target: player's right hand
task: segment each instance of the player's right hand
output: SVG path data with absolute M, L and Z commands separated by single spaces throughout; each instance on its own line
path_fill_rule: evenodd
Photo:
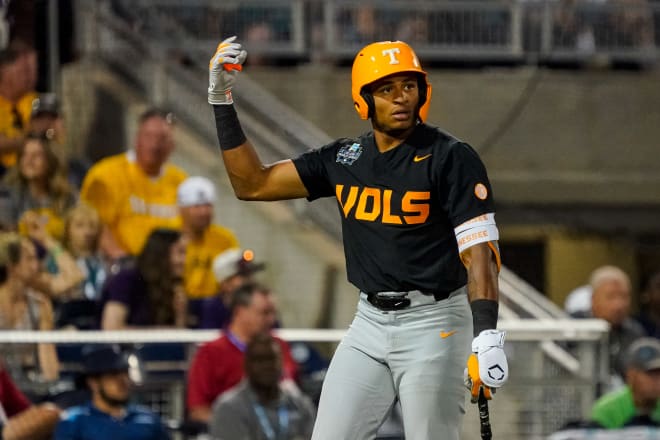
M 245 61 L 247 56 L 247 51 L 243 50 L 241 44 L 235 42 L 236 35 L 226 39 L 219 44 L 209 64 L 209 75 L 208 102 L 213 105 L 228 105 L 233 103 L 231 91 L 233 85 L 236 79 L 238 72 L 242 70 L 242 66 Z
M 473 353 L 469 356 L 464 374 L 466 385 L 470 391 L 472 403 L 476 403 L 482 388 L 484 391 L 484 395 L 487 399 L 491 399 L 495 389 L 500 387 L 508 380 L 508 364 L 503 348 L 505 336 L 505 332 L 494 330 L 484 330 L 472 341 L 472 349 Z

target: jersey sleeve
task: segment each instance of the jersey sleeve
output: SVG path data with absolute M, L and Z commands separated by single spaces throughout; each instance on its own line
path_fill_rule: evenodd
M 454 227 L 482 214 L 491 213 L 495 210 L 492 190 L 485 167 L 478 155 L 470 146 L 464 143 L 456 143 L 450 147 L 444 165 L 438 171 L 437 181 L 439 182 L 438 189 L 442 205 Z
M 299 175 L 309 194 L 307 199 L 311 201 L 323 197 L 329 197 L 335 195 L 333 186 L 329 179 L 328 167 L 335 162 L 336 151 L 339 140 L 321 148 L 309 151 L 292 160 L 297 170 Z

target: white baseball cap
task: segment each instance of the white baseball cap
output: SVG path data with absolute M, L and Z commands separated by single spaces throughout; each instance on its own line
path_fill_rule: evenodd
M 254 262 L 254 252 L 249 249 L 244 250 L 237 248 L 231 248 L 217 255 L 214 259 L 212 264 L 212 268 L 216 281 L 221 282 L 234 275 L 250 275 L 265 268 L 265 264 Z
M 209 179 L 199 176 L 194 176 L 186 179 L 180 184 L 177 190 L 177 204 L 181 207 L 185 207 L 198 205 L 213 204 L 216 198 L 214 185 Z

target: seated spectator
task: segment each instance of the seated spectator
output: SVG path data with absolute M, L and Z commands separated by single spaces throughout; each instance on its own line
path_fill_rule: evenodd
M 254 253 L 250 250 L 230 249 L 216 256 L 213 262 L 213 274 L 219 288 L 215 296 L 204 299 L 201 308 L 199 328 L 208 329 L 224 329 L 229 322 L 230 314 L 229 310 L 233 292 L 240 286 L 249 282 L 254 282 L 253 275 L 265 267 L 263 263 L 254 263 Z
M 81 159 L 77 157 L 71 157 L 71 152 L 67 148 L 67 140 L 66 131 L 62 114 L 59 107 L 59 103 L 56 95 L 52 93 L 45 93 L 38 96 L 32 103 L 32 110 L 29 128 L 29 132 L 44 136 L 52 141 L 53 148 L 61 163 L 65 165 L 68 181 L 74 188 L 79 189 L 86 174 L 90 166 L 87 160 Z
M 126 357 L 116 345 L 96 344 L 83 348 L 83 366 L 87 384 L 91 392 L 91 399 L 87 404 L 67 409 L 55 430 L 54 440 L 118 440 L 122 439 L 141 440 L 165 440 L 171 438 L 159 416 L 148 409 L 130 404 L 131 392 L 131 383 L 129 377 L 129 364 Z
M 277 340 L 268 333 L 261 333 L 254 336 L 246 347 L 244 364 L 245 378 L 237 385 L 217 398 L 214 404 L 210 425 L 210 434 L 215 439 L 261 440 L 278 438 L 285 439 L 307 439 L 311 438 L 315 417 L 315 409 L 311 401 L 297 389 L 284 386 L 280 383 L 282 368 L 282 356 L 281 347 Z
M 54 405 L 50 403 L 45 403 L 38 405 L 33 405 L 14 383 L 1 361 L 0 364 L 0 438 L 4 440 L 44 440 L 51 439 L 55 427 L 59 420 L 60 410 Z
M 63 243 L 64 247 L 73 258 L 82 277 L 80 282 L 67 291 L 66 296 L 60 296 L 55 308 L 56 322 L 56 327 L 72 327 L 80 329 L 92 329 L 98 327 L 97 316 L 97 310 L 101 295 L 101 291 L 109 271 L 109 263 L 101 256 L 99 245 L 101 227 L 97 212 L 92 208 L 82 203 L 69 210 L 65 219 L 65 225 Z
M 37 246 L 39 251 L 45 252 L 44 260 L 37 275 L 28 281 L 28 285 L 36 290 L 45 294 L 52 299 L 60 299 L 68 296 L 68 292 L 76 287 L 83 279 L 83 274 L 76 264 L 71 254 L 56 240 L 47 233 L 47 226 L 35 212 L 29 211 L 24 215 L 25 233 Z
M 591 418 L 605 428 L 610 429 L 616 429 L 634 425 L 647 425 L 660 427 L 660 343 L 657 339 L 645 337 L 636 341 L 627 348 L 625 359 L 626 364 L 625 375 L 626 383 L 625 387 L 606 394 L 596 401 L 592 411 Z
M 37 96 L 34 90 L 36 71 L 36 52 L 27 46 L 14 42 L 13 46 L 0 51 L 0 176 L 15 165 L 18 150 L 24 143 L 30 120 L 32 100 Z
M 245 284 L 234 291 L 231 308 L 231 321 L 227 329 L 220 338 L 202 345 L 195 354 L 189 370 L 187 393 L 187 403 L 190 419 L 208 424 L 211 414 L 211 406 L 217 397 L 240 382 L 243 377 L 243 357 L 246 346 L 256 334 L 269 331 L 276 322 L 276 308 L 270 291 L 256 284 Z M 277 339 L 281 346 L 284 359 L 284 379 L 295 379 L 297 366 L 291 355 L 289 347 L 285 341 Z
M 590 277 L 590 285 L 592 290 L 591 309 L 587 312 L 578 312 L 571 316 L 579 318 L 597 318 L 605 320 L 610 324 L 609 343 L 609 357 L 612 380 L 610 387 L 617 388 L 623 384 L 624 370 L 622 362 L 623 350 L 635 340 L 644 336 L 644 329 L 630 315 L 631 293 L 631 284 L 628 275 L 618 267 L 612 266 L 604 266 L 595 270 Z
M 51 302 L 46 296 L 29 288 L 27 283 L 36 276 L 39 269 L 35 246 L 29 240 L 14 233 L 0 233 L 0 329 L 9 330 L 53 330 L 53 314 Z M 2 353 L 12 370 L 12 376 L 22 384 L 42 380 L 56 380 L 59 375 L 59 364 L 54 344 L 49 343 L 38 343 L 35 351 L 33 344 L 7 344 L 2 347 Z
M 139 254 L 151 231 L 156 228 L 177 228 L 181 225 L 176 204 L 177 189 L 186 177 L 186 173 L 167 161 L 174 149 L 173 118 L 171 114 L 155 109 L 149 109 L 140 116 L 134 150 L 103 159 L 91 167 L 84 180 L 81 190 L 81 198 L 98 212 L 103 228 L 101 240 L 101 248 L 104 255 L 110 259 L 115 260 Z
M 177 195 L 177 201 L 182 221 L 182 234 L 187 241 L 186 256 L 186 264 L 184 276 L 185 286 L 190 299 L 199 299 L 211 297 L 217 293 L 217 283 L 214 277 L 211 266 L 214 257 L 222 252 L 239 246 L 237 238 L 232 231 L 222 226 L 212 223 L 214 216 L 214 210 L 213 205 L 216 199 L 215 188 L 211 181 L 203 177 L 196 176 L 187 178 L 178 188 Z
M 71 254 L 84 277 L 78 286 L 70 292 L 69 298 L 84 298 L 89 300 L 96 301 L 100 299 L 102 287 L 105 281 L 108 270 L 107 262 L 101 256 L 99 246 L 101 227 L 99 217 L 95 210 L 82 202 L 69 210 L 65 219 L 65 225 L 63 243 L 66 250 Z
M 113 330 L 144 326 L 156 326 L 185 327 L 187 323 L 187 300 L 183 285 L 183 276 L 185 260 L 185 242 L 178 231 L 159 227 L 150 234 L 144 247 L 137 259 L 134 267 L 125 267 L 107 281 L 102 291 L 101 304 L 101 327 L 105 330 Z
M 647 284 L 641 298 L 640 312 L 636 320 L 641 324 L 645 331 L 647 336 L 654 337 L 660 339 L 660 272 L 657 272 L 652 275 Z
M 10 225 L 17 225 L 20 231 L 25 232 L 24 215 L 28 212 L 33 212 L 39 215 L 41 221 L 46 224 L 47 232 L 57 240 L 61 240 L 63 233 L 63 218 L 66 211 L 76 204 L 76 194 L 66 180 L 65 174 L 59 159 L 52 149 L 51 141 L 42 136 L 30 135 L 19 151 L 17 166 L 10 171 L 5 178 L 3 191 L 0 195 L 0 221 Z

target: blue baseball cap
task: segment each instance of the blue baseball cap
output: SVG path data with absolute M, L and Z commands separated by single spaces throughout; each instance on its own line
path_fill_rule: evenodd
M 636 340 L 629 347 L 627 354 L 627 368 L 635 368 L 644 371 L 660 370 L 660 342 L 656 338 L 648 337 L 644 337 Z
M 114 344 L 92 344 L 82 347 L 83 372 L 86 375 L 95 375 L 125 371 L 129 371 L 129 365 L 127 355 L 121 351 L 120 347 Z

